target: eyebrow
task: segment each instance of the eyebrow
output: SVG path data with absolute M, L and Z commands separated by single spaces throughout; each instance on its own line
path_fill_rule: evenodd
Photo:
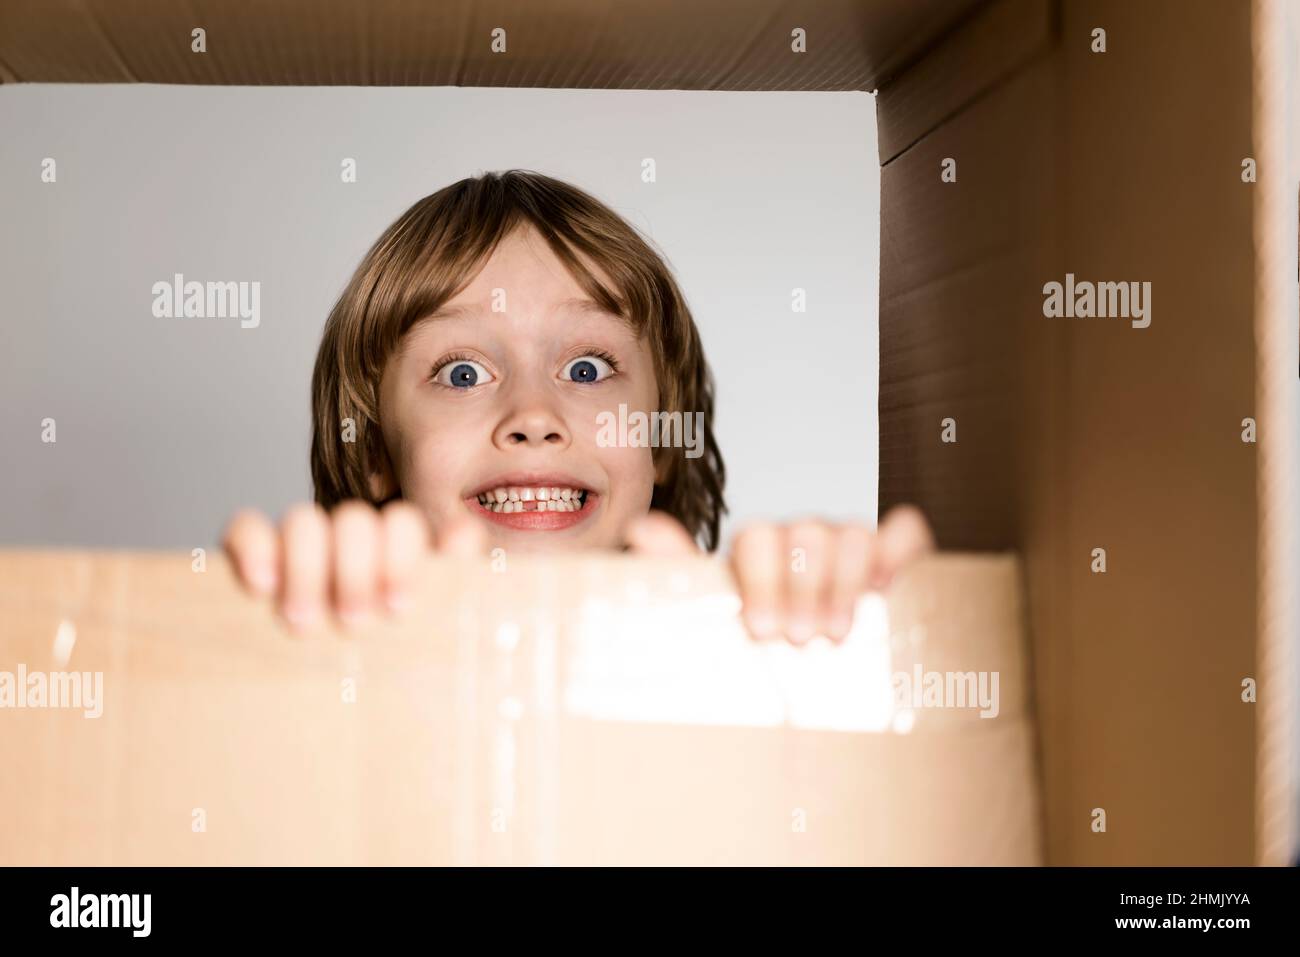
M 455 318 L 480 311 L 478 306 L 470 305 L 444 305 L 437 310 L 421 318 L 420 322 L 431 320 Z

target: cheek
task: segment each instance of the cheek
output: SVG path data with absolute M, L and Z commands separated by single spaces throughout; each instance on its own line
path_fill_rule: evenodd
M 454 500 L 458 501 L 463 479 L 462 470 L 468 443 L 467 429 L 451 417 L 405 416 L 397 424 L 397 448 L 392 456 L 403 497 L 419 507 L 433 520 Z
M 611 488 L 618 490 L 617 500 L 611 503 L 623 517 L 633 517 L 647 513 L 650 508 L 656 479 L 655 450 L 644 446 L 621 448 L 600 448 L 596 450 L 611 481 Z M 647 353 L 636 361 L 636 387 L 615 389 L 606 407 L 611 415 L 616 415 L 619 403 L 625 403 L 629 413 L 640 412 L 652 417 L 657 411 L 653 369 Z
M 622 448 L 616 447 L 602 448 L 598 447 L 594 450 L 597 459 L 608 478 L 610 490 L 614 493 L 610 505 L 622 514 L 633 515 L 645 513 L 649 510 L 655 479 L 655 469 L 652 449 L 641 447 Z

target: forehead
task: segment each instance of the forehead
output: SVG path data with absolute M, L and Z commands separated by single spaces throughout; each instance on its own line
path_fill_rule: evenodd
M 449 306 L 456 307 L 490 300 L 497 289 L 504 290 L 508 300 L 517 299 L 530 306 L 555 305 L 568 300 L 586 300 L 590 298 L 570 271 L 533 226 L 523 224 L 501 239 L 476 276 L 448 302 Z M 611 288 L 608 276 L 586 257 L 580 257 L 587 268 L 606 288 Z
M 421 319 L 417 326 L 440 320 L 471 320 L 502 312 L 516 319 L 527 318 L 539 321 L 554 317 L 568 321 L 615 321 L 635 335 L 640 333 L 631 319 L 608 310 L 590 296 L 541 235 L 530 224 L 518 228 L 502 239 L 474 278 L 439 308 Z M 606 289 L 614 290 L 608 274 L 586 257 L 579 257 L 591 273 Z

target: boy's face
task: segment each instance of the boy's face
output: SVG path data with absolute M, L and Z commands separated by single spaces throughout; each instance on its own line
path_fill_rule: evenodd
M 517 550 L 619 547 L 628 522 L 648 512 L 656 476 L 650 447 L 601 447 L 598 443 L 598 414 L 654 410 L 658 398 L 651 351 L 621 319 L 598 310 L 537 231 L 528 225 L 502 240 L 478 275 L 432 318 L 413 327 L 387 362 L 380 386 L 380 412 L 384 438 L 396 476 L 376 478 L 381 489 L 395 479 L 405 498 L 425 511 L 436 534 L 455 518 L 469 513 L 486 526 L 492 543 Z M 609 277 L 587 264 L 609 289 Z

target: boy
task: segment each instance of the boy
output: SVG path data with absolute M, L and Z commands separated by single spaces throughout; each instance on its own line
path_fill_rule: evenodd
M 485 555 L 493 546 L 516 552 L 619 547 L 668 558 L 717 548 L 726 472 L 712 431 L 713 385 L 691 314 L 668 268 L 635 229 L 595 198 L 563 182 L 529 171 L 514 170 L 462 180 L 417 202 L 384 232 L 361 263 L 328 318 L 313 375 L 312 469 L 316 503 L 290 508 L 278 530 L 256 511 L 237 514 L 224 540 L 243 583 L 256 594 L 273 595 L 291 626 L 305 629 L 330 609 L 347 625 L 360 624 L 379 608 L 400 613 L 418 560 L 431 548 L 464 556 Z M 780 636 L 801 644 L 819 633 L 840 641 L 850 630 L 853 606 L 863 590 L 885 587 L 899 567 L 934 544 L 920 511 L 904 506 L 885 515 L 878 531 L 816 522 L 752 526 L 737 535 L 731 560 L 748 628 L 756 638 Z M 693 452 L 641 442 L 613 448 L 596 424 L 621 407 L 650 416 L 675 412 L 702 421 L 702 445 Z M 794 573 L 790 557 L 794 548 L 804 549 L 803 568 Z

